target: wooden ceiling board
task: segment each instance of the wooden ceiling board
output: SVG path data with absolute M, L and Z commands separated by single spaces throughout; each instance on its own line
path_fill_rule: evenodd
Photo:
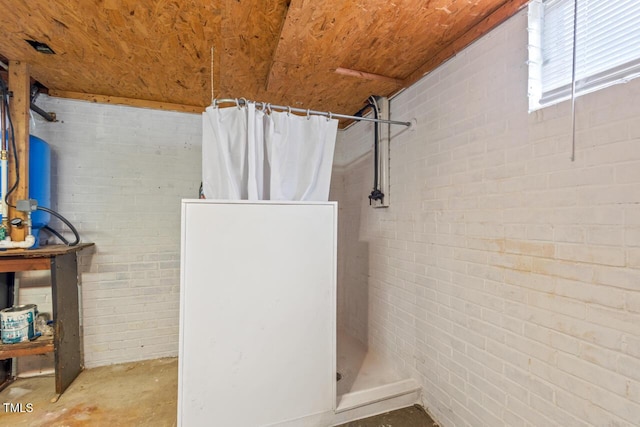
M 313 107 L 320 104 L 345 107 L 350 112 L 357 111 L 370 94 L 389 96 L 399 89 L 397 85 L 386 85 L 384 89 L 378 84 L 368 83 L 370 93 L 362 99 L 353 77 L 332 75 L 334 70 L 340 67 L 402 80 L 412 75 L 416 69 L 425 63 L 425 59 L 449 45 L 488 16 L 502 4 L 504 0 L 365 0 L 337 0 L 325 2 L 316 2 L 309 0 L 293 0 L 287 14 L 268 80 L 268 88 L 273 95 L 287 99 L 294 105 L 304 98 Z M 336 82 L 345 82 L 344 91 L 339 93 L 336 89 Z M 300 93 L 299 87 L 307 89 L 306 94 Z
M 454 7 L 448 0 L 426 2 L 418 0 L 368 0 L 354 1 L 344 0 L 318 3 L 307 0 L 293 0 L 276 54 L 276 61 L 292 64 L 310 64 L 315 66 L 328 63 L 337 66 L 361 70 L 403 79 L 410 73 L 403 70 L 395 73 L 388 71 L 392 61 L 411 71 L 415 70 L 407 63 L 416 62 L 416 66 L 425 61 L 422 51 L 428 50 L 430 46 L 446 45 L 455 34 L 452 29 L 461 28 L 465 31 L 468 26 L 459 25 L 461 20 L 478 20 L 479 12 L 473 3 L 463 9 Z M 486 0 L 482 3 L 487 12 L 492 10 L 493 5 L 500 3 L 504 0 Z
M 359 78 L 340 75 L 330 70 L 322 69 L 314 69 L 276 62 L 272 70 L 273 80 L 283 82 L 291 82 L 275 89 L 268 101 L 275 104 L 288 105 L 299 108 L 307 108 L 345 114 L 353 114 L 361 108 L 369 96 L 373 94 L 388 93 L 399 90 L 397 84 L 386 81 L 372 81 Z
M 447 45 L 433 52 L 433 54 L 409 76 L 405 80 L 404 86 L 408 87 L 449 59 L 491 30 L 526 6 L 529 0 L 506 0 L 490 14 L 475 25 L 471 27 L 463 34 L 459 37 L 454 39 Z
M 116 1 L 112 0 L 73 0 L 40 2 L 36 3 L 0 0 L 0 7 L 4 12 L 0 18 L 4 36 L 0 40 L 0 52 L 7 58 L 29 62 L 33 76 L 50 89 L 125 97 L 192 105 L 203 105 L 210 101 L 209 79 L 210 49 L 218 35 L 221 18 L 220 10 L 216 3 L 197 0 L 175 0 L 171 1 L 135 0 Z M 32 49 L 23 39 L 32 39 L 45 42 L 55 51 L 57 55 L 43 55 Z
M 428 2 L 412 0 L 387 1 L 374 15 L 374 20 L 370 25 L 377 30 L 366 32 L 352 47 L 351 51 L 342 62 L 343 67 L 381 74 L 400 79 L 406 78 L 422 64 L 430 52 L 436 51 L 449 44 L 493 11 L 504 0 L 468 0 L 453 2 L 446 0 Z
M 281 28 L 288 9 L 289 0 L 224 0 L 224 18 L 222 22 L 221 33 L 223 49 L 216 54 L 216 62 L 220 63 L 221 69 L 219 87 L 216 96 L 220 98 L 229 98 L 244 97 L 248 99 L 261 100 L 265 94 L 265 87 Z
M 373 94 L 385 94 L 398 90 L 398 85 L 385 82 L 373 81 L 336 74 L 335 70 L 340 67 L 344 59 L 362 36 L 370 28 L 375 15 L 371 12 L 387 4 L 388 0 L 338 0 L 323 2 L 315 2 L 308 0 L 292 0 L 281 34 L 268 79 L 268 95 L 275 97 L 292 106 L 351 114 L 359 110 L 369 96 Z
M 54 94 L 80 99 L 186 111 L 199 111 L 211 103 L 211 77 L 215 98 L 244 98 L 297 107 L 351 114 L 360 109 L 370 95 L 389 96 L 412 83 L 520 9 L 527 0 L 327 0 L 320 2 L 313 0 L 51 0 L 47 2 L 0 0 L 0 54 L 8 59 L 28 62 L 33 76 Z M 57 55 L 44 55 L 33 50 L 23 39 L 31 39 L 48 43 Z M 215 48 L 213 70 L 211 74 L 211 47 Z M 338 68 L 356 72 L 336 74 Z

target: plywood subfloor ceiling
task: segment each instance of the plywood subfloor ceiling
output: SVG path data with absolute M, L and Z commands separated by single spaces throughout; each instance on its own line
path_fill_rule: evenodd
M 28 62 L 32 76 L 57 96 L 185 111 L 201 111 L 211 103 L 211 50 L 213 46 L 213 89 L 216 98 L 244 98 L 276 104 L 348 114 L 358 111 L 370 95 L 388 96 L 411 84 L 523 7 L 528 0 L 130 0 L 72 0 L 26 1 L 0 0 L 0 54 L 7 59 Z M 24 39 L 46 42 L 57 54 L 49 55 L 36 52 Z

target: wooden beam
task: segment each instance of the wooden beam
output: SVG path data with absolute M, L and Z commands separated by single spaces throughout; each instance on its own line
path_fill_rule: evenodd
M 16 61 L 9 61 L 9 88 L 13 95 L 10 100 L 10 111 L 13 124 L 18 166 L 14 164 L 13 147 L 10 146 L 9 165 L 9 177 L 8 184 L 10 189 L 16 181 L 16 167 L 19 168 L 19 179 L 18 186 L 9 198 L 9 203 L 15 206 L 17 200 L 28 199 L 29 161 L 29 118 L 30 96 L 30 81 L 29 66 L 26 62 Z M 11 227 L 10 237 L 15 241 L 23 241 L 27 233 L 26 227 L 19 228 Z M 21 218 L 26 220 L 26 214 L 18 211 L 13 208 L 9 208 L 9 218 Z
M 4 259 L 0 261 L 0 273 L 27 271 L 40 270 L 49 270 L 51 267 L 50 259 L 46 258 L 12 258 L 8 259 Z M 8 253 L 15 255 L 17 251 L 13 250 Z
M 506 0 L 502 5 L 497 8 L 488 16 L 461 36 L 443 49 L 424 63 L 403 81 L 403 86 L 407 87 L 414 83 L 449 59 L 453 57 L 459 52 L 512 16 L 528 4 L 529 0 Z
M 16 357 L 31 355 L 37 355 L 49 353 L 54 351 L 53 337 L 40 337 L 33 341 L 10 344 L 0 344 L 0 360 Z
M 189 113 L 202 113 L 206 107 L 202 106 L 197 106 L 177 104 L 163 102 L 120 97 L 91 94 L 49 89 L 49 96 L 72 99 L 81 100 L 96 103 L 100 103 L 118 105 L 122 105 L 140 108 L 147 108 L 151 109 L 173 111 Z
M 387 82 L 400 86 L 404 84 L 403 80 L 393 78 L 386 76 L 349 69 L 339 67 L 334 70 L 338 74 L 354 77 L 367 80 Z

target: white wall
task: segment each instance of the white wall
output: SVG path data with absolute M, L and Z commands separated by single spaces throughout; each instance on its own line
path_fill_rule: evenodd
M 361 226 L 361 221 L 368 205 L 368 196 L 373 186 L 373 170 L 370 166 L 373 161 L 372 151 L 373 143 L 373 126 L 369 123 L 363 123 L 358 133 L 349 133 L 351 140 L 346 140 L 342 137 L 346 133 L 340 130 L 336 143 L 330 200 L 338 201 L 339 212 L 338 219 L 338 284 L 337 288 L 338 300 L 338 328 L 345 332 L 367 345 L 368 316 L 369 298 L 368 294 L 369 248 L 367 241 L 361 233 L 365 228 Z
M 83 241 L 96 243 L 95 249 L 84 251 L 80 259 L 83 270 L 81 281 L 85 365 L 89 367 L 122 362 L 177 355 L 178 342 L 180 221 L 180 199 L 197 198 L 201 175 L 201 120 L 199 115 L 169 112 L 67 100 L 42 96 L 36 103 L 46 111 L 54 111 L 59 121 L 51 124 L 37 118 L 32 133 L 50 142 L 53 154 L 52 177 L 52 205 L 79 229 Z M 28 297 L 35 298 L 33 289 L 29 289 Z M 56 226 L 60 231 L 64 229 L 58 222 Z
M 417 129 L 394 137 L 391 144 L 391 208 L 371 210 L 364 204 L 369 188 L 345 196 L 350 181 L 356 186 L 369 179 L 370 168 L 347 165 L 342 177 L 346 189 L 338 196 L 342 211 L 361 208 L 359 239 L 368 244 L 368 307 L 366 323 L 369 345 L 393 358 L 398 368 L 419 380 L 424 387 L 423 404 L 443 426 L 640 426 L 640 79 L 579 98 L 577 102 L 577 161 L 570 162 L 571 128 L 569 102 L 527 114 L 527 18 L 524 10 L 392 100 L 392 117 L 398 120 L 418 119 Z M 365 144 L 366 125 L 360 123 L 341 134 L 339 144 Z

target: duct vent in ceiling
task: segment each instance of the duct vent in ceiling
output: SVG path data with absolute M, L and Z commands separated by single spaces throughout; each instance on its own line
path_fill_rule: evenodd
M 26 40 L 28 39 L 24 40 L 31 45 L 37 52 L 47 54 L 55 54 L 55 53 L 51 47 L 50 47 L 45 43 L 40 42 L 32 40 Z

